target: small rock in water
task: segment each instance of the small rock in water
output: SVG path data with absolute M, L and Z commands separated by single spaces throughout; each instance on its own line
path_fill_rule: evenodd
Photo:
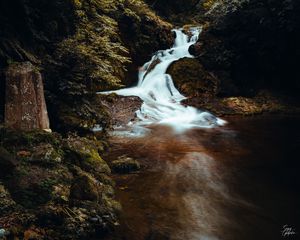
M 213 125 L 217 124 L 217 118 L 213 115 L 209 113 L 205 112 L 203 112 L 203 119 L 211 125 Z
M 113 172 L 122 173 L 128 173 L 139 170 L 140 169 L 140 165 L 138 161 L 124 155 L 125 156 L 121 156 L 116 160 L 112 161 L 112 169 L 115 171 Z

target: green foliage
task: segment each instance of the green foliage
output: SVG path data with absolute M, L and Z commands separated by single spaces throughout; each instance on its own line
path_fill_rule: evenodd
M 126 62 L 127 63 L 131 62 L 128 56 L 128 51 L 123 45 L 119 35 L 118 24 L 115 19 L 111 18 L 108 14 L 112 14 L 121 2 L 109 0 L 105 1 L 96 0 L 82 1 L 76 0 L 74 4 L 76 8 L 77 25 L 77 29 L 75 34 L 60 43 L 57 52 L 58 59 L 65 64 L 65 79 L 58 84 L 61 91 L 70 95 L 85 94 L 91 91 L 97 91 L 121 86 L 121 80 L 124 76 Z

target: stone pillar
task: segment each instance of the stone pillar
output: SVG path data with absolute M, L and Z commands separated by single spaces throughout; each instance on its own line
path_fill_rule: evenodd
M 29 131 L 27 130 L 40 129 L 49 130 L 49 120 L 44 95 L 44 91 L 42 77 L 39 71 L 29 62 L 25 62 L 21 63 L 16 63 L 9 66 L 6 72 L 6 87 L 5 110 L 5 122 L 6 126 L 11 127 L 15 129 Z

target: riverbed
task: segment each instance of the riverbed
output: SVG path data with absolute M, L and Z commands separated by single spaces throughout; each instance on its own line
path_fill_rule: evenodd
M 292 234 L 284 238 L 282 231 L 288 227 L 299 232 L 300 214 L 299 204 L 300 200 L 299 188 L 300 184 L 298 151 L 300 146 L 299 125 L 299 117 L 291 116 L 271 116 L 237 117 L 224 118 L 229 123 L 225 126 L 209 129 L 192 129 L 182 133 L 175 133 L 172 129 L 161 125 L 148 127 L 152 130 L 145 137 L 120 137 L 116 136 L 111 139 L 111 149 L 107 156 L 109 161 L 125 154 L 137 160 L 142 164 L 142 168 L 139 172 L 125 175 L 113 175 L 117 185 L 117 198 L 121 203 L 123 208 L 120 218 L 120 224 L 115 233 L 108 239 L 149 240 L 210 240 L 297 239 L 297 234 Z

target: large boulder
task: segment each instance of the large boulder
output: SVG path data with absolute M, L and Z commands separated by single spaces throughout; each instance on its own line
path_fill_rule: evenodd
M 218 82 L 214 75 L 208 72 L 204 69 L 202 65 L 197 59 L 189 58 L 183 58 L 171 64 L 167 71 L 167 73 L 171 75 L 173 79 L 175 85 L 182 94 L 188 97 L 209 97 L 214 96 L 217 92 L 218 86 Z
M 14 63 L 9 66 L 6 72 L 6 92 L 5 115 L 5 124 L 12 128 L 26 131 L 36 129 L 49 129 L 49 122 L 45 100 L 44 95 L 44 91 L 42 77 L 39 71 L 29 62 L 25 62 L 21 63 Z

